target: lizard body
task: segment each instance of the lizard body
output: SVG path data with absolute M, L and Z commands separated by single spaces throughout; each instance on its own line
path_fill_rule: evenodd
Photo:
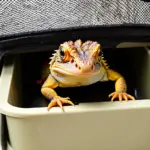
M 58 87 L 70 87 L 87 86 L 94 83 L 99 82 L 107 81 L 111 80 L 112 81 L 116 81 L 115 84 L 115 92 L 111 93 L 108 97 L 112 97 L 111 100 L 112 102 L 115 98 L 119 98 L 119 101 L 122 101 L 123 99 L 127 101 L 128 99 L 135 100 L 134 97 L 126 93 L 127 89 L 126 81 L 125 80 L 123 76 L 117 72 L 109 68 L 109 67 L 104 59 L 103 55 L 101 53 L 101 48 L 99 43 L 97 42 L 91 41 L 87 41 L 83 43 L 82 42 L 81 40 L 76 40 L 75 42 L 71 41 L 65 42 L 59 46 L 59 49 L 55 51 L 51 60 L 49 64 L 50 73 L 49 75 L 43 84 L 41 89 L 41 93 L 48 99 L 52 101 L 48 104 L 48 110 L 53 107 L 57 105 L 63 110 L 63 108 L 62 104 L 67 103 L 72 105 L 74 104 L 70 101 L 69 97 L 64 98 L 60 96 L 58 96 L 54 89 Z

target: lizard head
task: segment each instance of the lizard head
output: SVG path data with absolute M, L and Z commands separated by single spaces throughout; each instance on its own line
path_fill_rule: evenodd
M 79 75 L 90 74 L 94 73 L 98 71 L 101 65 L 100 64 L 100 44 L 96 42 L 91 41 L 87 41 L 83 43 L 82 42 L 81 40 L 76 40 L 75 42 L 71 41 L 65 42 L 64 43 L 60 45 L 58 50 L 55 50 L 56 52 L 52 58 L 50 59 L 52 59 L 50 63 L 50 70 L 58 74 L 66 74 Z

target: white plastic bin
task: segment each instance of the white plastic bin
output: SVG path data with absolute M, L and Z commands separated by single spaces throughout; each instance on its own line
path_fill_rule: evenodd
M 82 103 L 74 107 L 72 106 L 65 106 L 65 112 L 63 112 L 58 108 L 52 108 L 48 113 L 46 107 L 36 108 L 20 108 L 22 100 L 20 89 L 21 80 L 19 76 L 18 58 L 6 57 L 4 65 L 2 71 L 0 81 L 0 112 L 6 116 L 8 128 L 9 135 L 11 143 L 13 150 L 82 150 L 150 150 L 150 99 L 136 100 L 138 101 L 121 102 L 123 103 L 117 101 L 113 103 L 112 102 Z M 141 63 L 147 66 L 145 71 L 141 77 L 145 80 L 143 80 L 143 84 L 145 84 L 145 93 L 150 94 L 150 89 L 148 89 L 148 85 L 150 82 L 148 75 L 150 74 L 148 69 L 150 65 L 149 59 L 145 59 Z M 147 49 L 147 56 L 149 56 L 149 53 Z

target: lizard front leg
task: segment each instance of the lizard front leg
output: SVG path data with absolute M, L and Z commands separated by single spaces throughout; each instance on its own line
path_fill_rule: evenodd
M 64 112 L 64 109 L 62 105 L 62 104 L 66 104 L 64 103 L 74 105 L 69 99 L 69 97 L 64 98 L 57 95 L 57 94 L 54 90 L 54 88 L 58 87 L 59 83 L 54 79 L 52 75 L 49 75 L 48 77 L 42 86 L 41 91 L 41 92 L 43 95 L 44 96 L 48 99 L 51 100 L 51 101 L 48 106 L 47 109 L 48 110 L 50 110 L 52 107 L 57 106 L 59 106 Z
M 116 98 L 119 98 L 119 101 L 122 101 L 123 99 L 127 101 L 128 99 L 135 100 L 135 98 L 129 94 L 126 93 L 127 89 L 126 81 L 125 81 L 124 77 L 117 72 L 113 70 L 109 69 L 108 72 L 108 79 L 112 81 L 116 81 L 115 84 L 115 92 L 112 93 L 108 96 L 113 98 L 111 98 L 111 102 L 112 101 Z

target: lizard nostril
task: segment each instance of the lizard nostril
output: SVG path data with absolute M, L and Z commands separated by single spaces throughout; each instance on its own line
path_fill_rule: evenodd
M 75 61 L 72 59 L 71 62 L 72 63 Z
M 78 69 L 80 70 L 81 68 L 79 65 Z

